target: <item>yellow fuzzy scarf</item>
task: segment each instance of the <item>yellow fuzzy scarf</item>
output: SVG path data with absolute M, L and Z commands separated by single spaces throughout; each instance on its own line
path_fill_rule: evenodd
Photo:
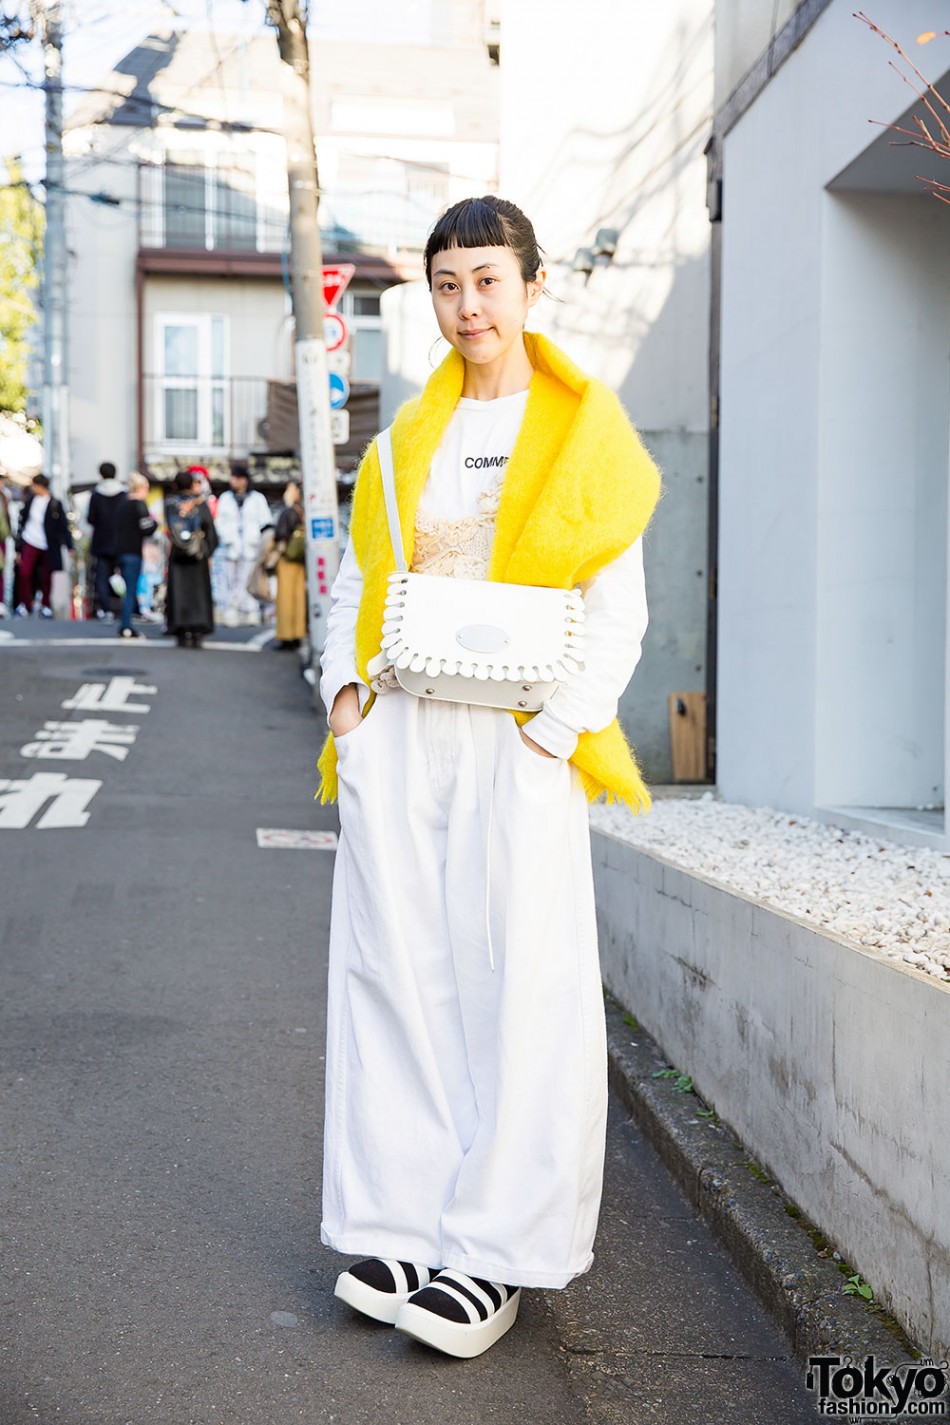
M 524 419 L 505 473 L 488 577 L 495 580 L 568 589 L 591 577 L 626 550 L 644 531 L 659 495 L 660 476 L 613 391 L 582 372 L 544 336 L 525 333 L 525 345 L 534 369 Z M 428 381 L 422 393 L 402 406 L 391 429 L 398 504 L 407 564 L 412 565 L 416 510 L 436 452 L 462 392 L 464 360 L 453 350 Z M 365 582 L 356 625 L 356 653 L 359 676 L 368 684 L 367 663 L 379 652 L 388 575 L 395 569 L 375 442 L 363 459 L 354 493 L 350 538 Z M 602 795 L 625 802 L 635 811 L 648 811 L 651 799 L 617 718 L 604 731 L 581 733 L 572 761 L 591 801 Z M 321 801 L 337 799 L 336 751 L 330 734 L 319 759 Z M 533 714 L 515 712 L 520 724 Z

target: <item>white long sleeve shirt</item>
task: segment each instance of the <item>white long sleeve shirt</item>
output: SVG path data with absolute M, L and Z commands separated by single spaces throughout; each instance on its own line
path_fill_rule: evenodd
M 260 552 L 264 529 L 274 522 L 266 499 L 260 491 L 249 489 L 240 505 L 232 490 L 226 490 L 219 498 L 215 523 L 224 558 L 232 560 L 255 560 Z
M 580 586 L 585 604 L 584 668 L 562 683 L 530 722 L 529 737 L 557 757 L 570 758 L 581 732 L 602 730 L 615 719 L 619 699 L 637 666 L 648 621 L 641 540 L 637 540 L 628 550 Z M 487 402 L 462 399 L 436 455 L 420 503 L 420 512 L 445 519 L 461 519 L 475 512 L 486 487 L 486 470 L 501 473 L 515 442 L 528 392 Z M 372 688 L 360 678 L 356 663 L 355 630 L 364 582 L 351 543 L 345 550 L 332 588 L 325 649 L 321 662 L 320 693 L 328 715 L 340 690 L 351 682 L 357 686 L 361 710 Z
M 44 551 L 48 550 L 48 541 L 45 526 L 45 518 L 50 502 L 50 496 L 35 496 L 30 504 L 29 515 L 23 533 L 23 541 L 35 548 Z

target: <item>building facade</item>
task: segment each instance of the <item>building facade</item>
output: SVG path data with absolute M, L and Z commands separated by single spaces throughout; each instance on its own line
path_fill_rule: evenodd
M 947 484 L 950 419 L 950 217 L 917 175 L 947 180 L 939 159 L 919 148 L 895 146 L 889 123 L 907 127 L 916 107 L 889 63 L 894 52 L 854 16 L 849 0 L 792 5 L 750 69 L 741 25 L 723 29 L 717 55 L 716 172 L 722 213 L 719 510 L 717 772 L 722 795 L 948 848 L 944 809 L 948 759 L 947 682 Z M 935 20 L 930 0 L 879 0 L 872 16 L 948 94 L 948 43 L 917 44 Z
M 620 712 L 654 781 L 671 772 L 671 694 L 704 692 L 708 716 L 707 772 L 724 796 L 948 847 L 944 808 L 948 759 L 947 549 L 948 347 L 948 213 L 916 175 L 941 178 L 940 160 L 918 148 L 895 145 L 886 125 L 908 126 L 913 98 L 889 64 L 894 52 L 856 17 L 850 0 L 698 0 L 623 9 L 591 0 L 577 45 L 563 43 L 575 16 L 565 0 L 555 0 L 542 31 L 517 4 L 505 8 L 502 27 L 501 188 L 531 215 L 547 253 L 551 302 L 539 304 L 539 321 L 579 362 L 615 387 L 665 473 L 665 493 L 645 542 L 652 617 L 641 665 Z M 931 0 L 882 0 L 873 17 L 947 93 L 947 40 L 917 44 L 935 23 Z M 421 333 L 421 306 L 409 314 Z
M 121 61 L 98 96 L 75 111 L 67 133 L 70 249 L 70 369 L 73 484 L 87 484 L 103 458 L 165 478 L 184 465 L 198 463 L 223 476 L 231 459 L 249 459 L 261 479 L 278 481 L 297 468 L 293 322 L 290 304 L 288 207 L 280 66 L 275 35 L 213 36 L 192 31 L 152 35 Z M 497 71 L 487 45 L 483 5 L 441 4 L 416 44 L 361 44 L 319 37 L 312 42 L 324 262 L 350 262 L 356 272 L 338 307 L 349 323 L 350 439 L 337 450 L 341 469 L 350 468 L 377 425 L 382 353 L 380 294 L 416 272 L 426 230 L 462 182 L 497 182 Z

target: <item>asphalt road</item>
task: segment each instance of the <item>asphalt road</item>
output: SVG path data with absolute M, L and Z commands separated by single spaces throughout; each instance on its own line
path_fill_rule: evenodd
M 594 1269 L 563 1292 L 525 1292 L 517 1327 L 477 1361 L 456 1363 L 352 1314 L 331 1296 L 343 1260 L 318 1242 L 327 928 L 333 851 L 259 848 L 257 829 L 335 830 L 335 813 L 312 802 L 320 727 L 293 655 L 232 647 L 195 652 L 148 643 L 61 647 L 50 627 L 35 646 L 0 645 L 0 1232 L 0 1425 L 325 1425 L 479 1425 L 495 1420 L 525 1424 L 798 1425 L 815 1418 L 799 1364 L 618 1104 L 613 1104 L 605 1198 Z M 74 733 L 47 723 L 105 722 L 82 760 L 24 755 L 23 747 L 83 750 Z M 81 707 L 62 708 L 92 684 L 148 711 L 97 711 L 94 691 Z M 118 677 L 155 691 L 127 694 Z

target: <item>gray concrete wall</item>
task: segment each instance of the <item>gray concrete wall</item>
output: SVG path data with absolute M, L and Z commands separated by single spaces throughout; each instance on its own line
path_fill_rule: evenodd
M 918 1344 L 941 1360 L 950 1352 L 950 1161 L 946 1086 L 950 1076 L 950 989 L 924 975 L 683 871 L 602 832 L 593 833 L 593 849 L 603 976 L 608 989 L 631 1010 L 676 1066 L 693 1077 L 697 1090 L 737 1132 L 752 1153 L 863 1277 Z
M 673 780 L 667 704 L 668 693 L 705 689 L 707 558 L 708 439 L 704 433 L 681 431 L 641 431 L 644 441 L 663 473 L 663 496 L 643 541 L 650 621 L 639 666 L 620 703 L 619 717 L 632 743 L 648 782 L 667 783 Z

